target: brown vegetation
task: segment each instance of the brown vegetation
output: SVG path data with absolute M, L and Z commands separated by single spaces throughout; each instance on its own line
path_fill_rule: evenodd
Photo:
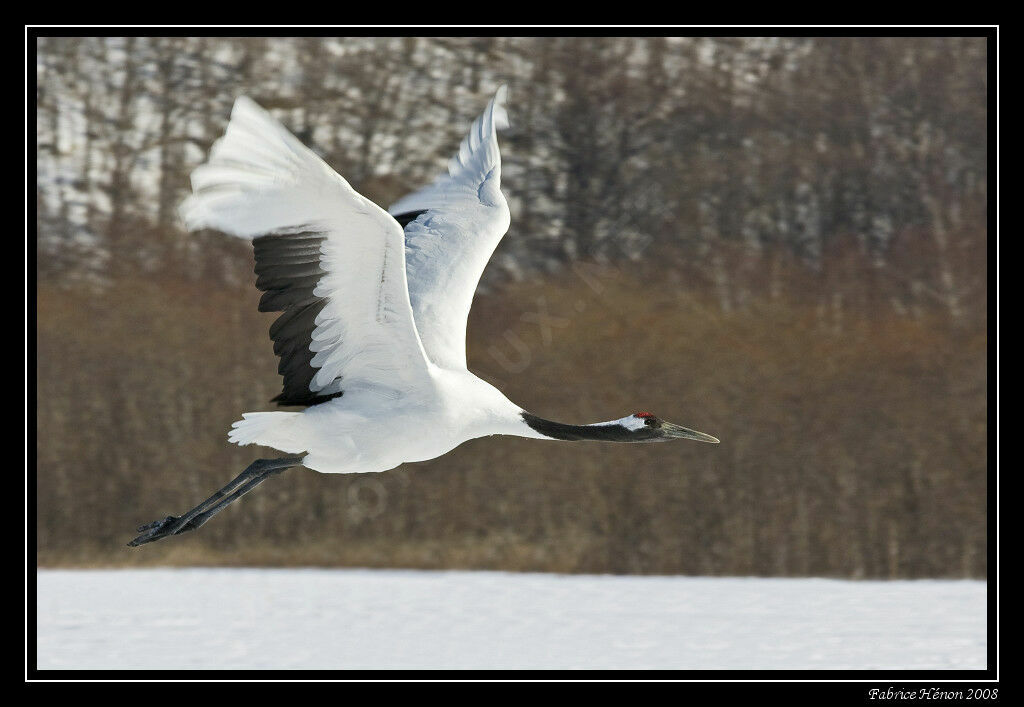
M 302 470 L 290 472 L 230 509 L 197 533 L 138 551 L 123 547 L 135 524 L 191 506 L 266 450 L 228 446 L 225 431 L 245 410 L 265 409 L 279 386 L 266 330 L 269 320 L 255 311 L 256 291 L 246 287 L 218 289 L 163 280 L 132 280 L 93 295 L 41 285 L 39 296 L 38 361 L 38 547 L 40 564 L 285 564 L 492 568 L 547 571 L 852 576 L 861 577 L 986 575 L 986 337 L 983 326 L 965 330 L 931 317 L 919 320 L 888 313 L 845 317 L 840 331 L 814 307 L 786 297 L 725 315 L 707 295 L 669 282 L 655 269 L 626 265 L 514 285 L 475 302 L 470 329 L 471 366 L 526 408 L 566 422 L 610 419 L 641 408 L 721 437 L 721 446 L 571 444 L 503 438 L 475 440 L 439 459 L 369 476 L 324 476 Z

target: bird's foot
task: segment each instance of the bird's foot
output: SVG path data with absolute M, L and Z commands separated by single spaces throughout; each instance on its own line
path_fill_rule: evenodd
M 163 538 L 170 534 L 173 526 L 180 518 L 176 516 L 168 516 L 163 519 L 139 526 L 136 530 L 141 534 L 128 543 L 128 546 L 134 547 Z

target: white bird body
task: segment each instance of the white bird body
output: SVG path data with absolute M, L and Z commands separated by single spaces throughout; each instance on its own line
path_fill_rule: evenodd
M 268 412 L 246 413 L 243 420 L 234 424 L 229 440 L 242 445 L 254 443 L 272 447 L 287 453 L 306 453 L 302 465 L 317 471 L 332 473 L 361 473 L 386 471 L 404 463 L 429 460 L 442 455 L 471 439 L 496 434 L 544 438 L 526 425 L 520 416 L 523 411 L 495 388 L 471 373 L 431 366 L 430 386 L 411 394 L 372 388 L 346 390 L 343 396 L 308 408 L 301 412 Z M 399 434 L 381 434 L 383 421 Z
M 258 460 L 230 484 L 188 514 L 145 525 L 132 546 L 196 528 L 268 476 L 298 464 L 327 473 L 377 472 L 438 457 L 472 438 L 500 434 L 543 439 L 649 442 L 681 438 L 717 442 L 713 437 L 640 413 L 603 423 L 570 426 L 531 415 L 466 369 L 465 336 L 467 318 L 481 273 L 510 223 L 509 208 L 500 188 L 501 164 L 496 131 L 507 126 L 503 86 L 471 127 L 442 177 L 384 210 L 355 191 L 350 184 L 249 98 L 237 99 L 224 136 L 213 145 L 208 161 L 192 173 L 193 194 L 182 204 L 181 215 L 189 229 L 212 228 L 253 241 L 261 311 L 283 312 L 269 329 L 285 385 L 277 403 L 306 407 L 303 412 L 249 412 L 233 425 L 228 438 L 239 445 L 260 444 L 302 457 Z

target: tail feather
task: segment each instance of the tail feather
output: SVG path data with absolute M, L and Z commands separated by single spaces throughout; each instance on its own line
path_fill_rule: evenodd
M 234 422 L 229 433 L 229 441 L 242 446 L 253 444 L 258 444 L 271 447 L 287 453 L 298 453 L 307 451 L 307 446 L 303 439 L 299 423 L 302 413 L 284 412 L 254 412 L 242 414 L 244 419 Z

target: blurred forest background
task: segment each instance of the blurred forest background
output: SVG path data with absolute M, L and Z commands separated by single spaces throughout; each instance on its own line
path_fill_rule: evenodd
M 274 564 L 489 568 L 569 572 L 936 577 L 986 577 L 987 373 L 987 41 L 983 38 L 37 38 L 37 553 L 39 565 Z M 443 458 L 376 475 L 326 476 L 299 469 L 265 485 L 196 533 L 135 550 L 124 547 L 140 523 L 190 508 L 268 450 L 228 445 L 225 432 L 243 411 L 267 409 L 280 386 L 267 328 L 276 315 L 258 313 L 250 244 L 211 232 L 186 235 L 176 213 L 192 170 L 223 131 L 235 96 L 246 93 L 271 111 L 363 193 L 382 205 L 434 178 L 499 83 L 509 83 L 511 128 L 499 136 L 513 224 L 483 278 L 469 322 L 469 366 L 523 407 L 552 419 L 582 423 L 644 410 L 720 437 L 722 445 L 578 445 L 497 437 L 469 442 Z

